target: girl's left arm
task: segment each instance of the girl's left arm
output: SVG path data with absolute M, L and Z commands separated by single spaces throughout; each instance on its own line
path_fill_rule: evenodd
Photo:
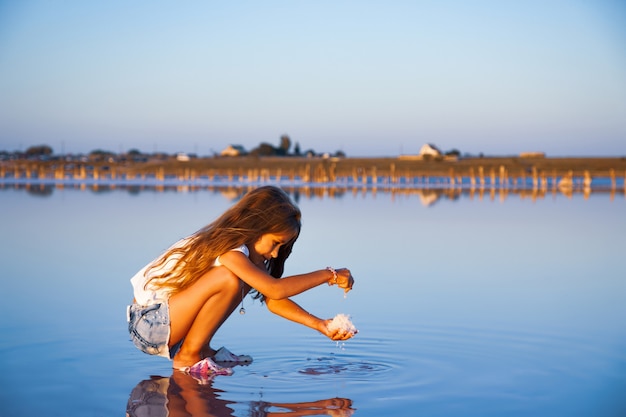
M 289 320 L 303 325 L 318 331 L 333 340 L 346 340 L 352 337 L 354 335 L 349 333 L 347 334 L 339 330 L 331 331 L 327 328 L 331 320 L 327 320 L 321 319 L 309 313 L 292 300 L 288 298 L 278 300 L 266 298 L 265 302 L 268 308 L 271 312 Z

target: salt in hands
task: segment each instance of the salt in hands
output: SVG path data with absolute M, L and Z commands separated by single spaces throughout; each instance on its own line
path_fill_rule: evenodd
M 359 332 L 350 320 L 349 316 L 342 314 L 338 314 L 331 320 L 326 320 L 325 323 L 327 331 L 327 335 L 331 340 L 338 341 L 344 341 L 349 339 Z

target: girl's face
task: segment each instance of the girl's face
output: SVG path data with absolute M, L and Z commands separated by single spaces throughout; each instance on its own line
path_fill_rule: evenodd
M 252 250 L 258 255 L 262 257 L 266 261 L 277 257 L 279 249 L 293 238 L 293 233 L 269 233 L 261 236 L 254 244 Z

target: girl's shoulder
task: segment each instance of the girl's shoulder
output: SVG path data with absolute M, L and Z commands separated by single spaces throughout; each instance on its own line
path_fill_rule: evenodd
M 248 248 L 245 244 L 235 248 L 231 249 L 229 252 L 233 251 L 237 251 L 242 252 L 246 257 L 250 257 L 250 253 Z M 215 260 L 213 267 L 214 266 L 222 266 L 222 264 L 220 260 L 220 256 L 218 256 Z

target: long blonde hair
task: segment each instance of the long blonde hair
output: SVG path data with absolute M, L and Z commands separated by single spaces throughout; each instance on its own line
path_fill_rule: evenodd
M 283 275 L 285 261 L 290 254 L 301 229 L 301 212 L 284 191 L 274 186 L 264 186 L 251 191 L 214 221 L 196 232 L 181 245 L 170 249 L 146 271 L 146 275 L 156 269 L 167 269 L 164 273 L 154 275 L 147 280 L 146 286 L 151 283 L 157 287 L 169 288 L 171 295 L 182 290 L 195 282 L 212 267 L 217 257 L 226 252 L 242 245 L 255 243 L 262 235 L 270 233 L 274 234 L 287 233 L 293 234 L 293 238 L 281 247 L 277 257 L 270 260 L 266 265 L 269 273 L 277 279 Z M 163 267 L 173 257 L 177 260 L 171 269 Z

